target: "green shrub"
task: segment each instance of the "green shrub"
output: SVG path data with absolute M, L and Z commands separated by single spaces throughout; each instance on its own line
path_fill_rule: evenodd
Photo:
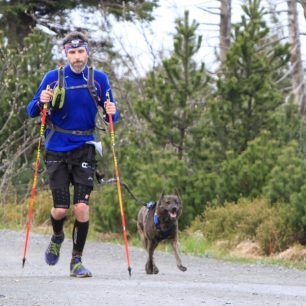
M 0 205 L 0 223 L 1 227 L 6 228 L 19 228 L 23 225 L 25 224 L 26 220 L 24 216 L 25 216 L 25 206 L 23 205 L 9 204 L 5 204 Z
M 277 202 L 290 202 L 290 197 L 295 193 L 299 193 L 306 180 L 306 166 L 304 161 L 304 157 L 299 148 L 297 142 L 293 141 L 289 143 L 279 151 L 279 154 L 274 163 L 274 165 L 267 177 L 267 182 L 263 190 L 265 195 L 272 203 Z
M 288 208 L 287 214 L 288 226 L 293 229 L 293 230 L 295 234 L 295 241 L 300 243 L 304 245 L 306 245 L 306 204 L 305 200 L 306 196 L 306 184 L 304 184 L 301 188 L 299 192 L 292 193 L 290 197 L 290 205 Z
M 47 221 L 49 221 L 51 208 L 53 207 L 53 201 L 51 192 L 48 190 L 44 190 L 36 193 L 35 199 L 33 207 L 33 221 L 35 225 L 41 225 L 46 224 Z M 30 203 L 30 199 L 26 202 Z
M 288 226 L 288 210 L 286 205 L 278 205 L 272 209 L 270 214 L 266 216 L 262 224 L 260 224 L 256 230 L 256 240 L 259 244 L 264 254 L 268 255 L 276 253 L 284 250 L 294 243 L 295 239 L 295 235 L 294 231 L 292 227 Z
M 280 149 L 277 141 L 270 139 L 270 132 L 263 131 L 258 137 L 248 143 L 248 147 L 240 155 L 236 155 L 231 151 L 227 151 L 227 159 L 222 162 L 221 166 L 220 175 L 221 180 L 220 201 L 237 201 L 240 197 L 260 197 L 268 175 L 273 168 Z
M 91 201 L 92 211 L 92 217 L 93 227 L 97 232 L 107 233 L 111 232 L 116 233 L 122 233 L 122 226 L 121 213 L 118 196 L 117 188 L 116 184 L 112 184 L 114 185 L 105 186 L 102 188 L 96 189 L 92 194 Z M 137 212 L 140 207 L 140 205 L 130 198 L 122 187 L 123 199 L 123 207 L 127 230 L 129 232 L 136 232 L 136 224 Z
M 223 206 L 217 207 L 208 207 L 205 212 L 203 219 L 203 226 L 204 224 L 203 232 L 204 236 L 210 241 L 221 240 L 232 240 L 238 243 L 245 239 L 255 239 L 256 235 L 256 230 L 270 212 L 271 208 L 269 207 L 264 199 L 256 199 L 252 201 L 242 198 L 237 203 L 227 203 Z
M 296 241 L 296 234 L 293 227 L 289 227 L 288 205 L 280 204 L 271 206 L 268 200 L 261 198 L 251 200 L 243 198 L 236 203 L 227 203 L 223 206 L 209 206 L 201 217 L 197 217 L 193 222 L 190 228 L 192 232 L 197 231 L 201 231 L 206 239 L 210 242 L 214 242 L 222 240 L 228 241 L 227 246 L 234 246 L 245 240 L 252 240 L 258 242 L 264 254 L 269 254 L 284 250 L 288 246 Z

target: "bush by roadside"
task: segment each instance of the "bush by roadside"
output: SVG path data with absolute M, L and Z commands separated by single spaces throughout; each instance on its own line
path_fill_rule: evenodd
M 204 214 L 195 219 L 190 228 L 191 232 L 200 231 L 207 240 L 211 243 L 215 243 L 218 241 L 227 241 L 227 247 L 233 248 L 243 241 L 247 240 L 257 242 L 263 255 L 270 255 L 281 252 L 295 243 L 298 243 L 295 228 L 290 226 L 290 214 L 287 213 L 289 208 L 286 204 L 271 205 L 267 199 L 259 198 L 252 200 L 242 198 L 236 203 L 226 203 L 222 206 L 211 206 L 207 207 Z

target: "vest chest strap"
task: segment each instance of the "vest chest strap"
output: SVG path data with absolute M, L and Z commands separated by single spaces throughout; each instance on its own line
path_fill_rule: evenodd
M 56 132 L 60 132 L 65 134 L 69 134 L 81 136 L 86 135 L 93 135 L 95 129 L 81 130 L 68 130 L 61 128 L 50 122 L 47 124 L 47 128 L 51 129 L 45 140 L 45 143 L 47 143 L 53 135 Z

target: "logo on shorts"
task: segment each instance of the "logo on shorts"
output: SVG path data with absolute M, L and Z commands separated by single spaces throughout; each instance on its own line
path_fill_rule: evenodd
M 88 178 L 89 181 L 93 181 L 93 177 L 91 176 L 89 177 Z
M 88 168 L 88 163 L 86 162 L 82 162 L 81 166 L 83 167 L 81 168 Z

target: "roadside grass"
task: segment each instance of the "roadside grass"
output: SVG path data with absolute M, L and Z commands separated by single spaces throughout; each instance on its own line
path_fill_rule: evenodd
M 208 242 L 203 238 L 188 234 L 185 234 L 180 241 L 181 247 L 181 251 L 186 254 L 189 254 L 202 257 L 211 258 L 226 261 L 233 262 L 245 264 L 268 265 L 272 265 L 282 267 L 299 269 L 300 270 L 306 270 L 306 260 L 290 260 L 278 258 L 276 254 L 269 256 L 261 256 L 257 258 L 254 258 L 247 256 L 232 255 L 232 249 L 229 248 L 219 247 L 218 244 L 213 244 Z
M 253 258 L 242 256 L 235 256 L 231 255 L 231 249 L 226 249 L 210 243 L 202 237 L 186 232 L 182 232 L 179 239 L 180 251 L 185 254 L 231 262 L 244 264 L 265 265 L 272 265 L 280 267 L 284 267 L 293 269 L 306 270 L 306 261 L 296 261 L 281 259 L 274 256 L 262 256 L 259 258 Z M 122 234 L 101 234 L 95 233 L 91 238 L 95 241 L 104 241 L 124 245 Z M 138 247 L 142 248 L 142 243 L 137 235 L 131 235 L 128 240 L 129 246 Z M 157 251 L 172 253 L 172 246 L 166 242 L 162 242 L 157 246 Z

